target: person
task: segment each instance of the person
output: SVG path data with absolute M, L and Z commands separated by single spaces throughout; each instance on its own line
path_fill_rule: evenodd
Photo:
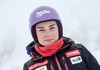
M 62 23 L 60 17 L 58 13 L 54 8 L 47 6 L 41 6 L 37 8 L 31 13 L 29 20 L 30 23 L 29 28 L 30 26 L 30 31 L 32 35 L 34 41 L 33 41 L 26 47 L 27 53 L 27 54 L 31 56 L 31 59 L 29 61 L 25 62 L 24 67 L 23 65 L 23 70 L 100 70 L 100 66 L 95 57 L 81 44 L 75 43 L 72 39 L 68 37 L 64 37 L 63 34 L 63 28 Z

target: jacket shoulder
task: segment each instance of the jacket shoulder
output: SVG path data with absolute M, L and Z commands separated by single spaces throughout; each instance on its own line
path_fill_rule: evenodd
M 31 59 L 24 63 L 23 70 L 28 70 L 28 68 L 31 64 L 32 66 L 32 63 L 34 63 L 34 61 L 32 57 Z
M 84 48 L 86 48 L 81 44 L 75 43 L 71 45 L 72 50 L 73 49 L 77 49 L 82 50 Z

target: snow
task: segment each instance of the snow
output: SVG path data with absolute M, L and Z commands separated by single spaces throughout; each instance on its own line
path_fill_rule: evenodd
M 64 28 L 64 36 L 67 36 L 72 38 L 75 42 L 80 43 L 81 43 L 95 56 L 99 63 L 100 63 L 100 55 L 99 57 L 100 51 L 100 46 L 99 48 L 100 42 L 100 35 L 99 37 L 100 31 L 100 26 L 99 28 L 100 22 L 100 1 L 98 0 L 93 0 L 89 1 L 85 0 L 65 0 L 61 1 L 55 0 L 0 0 L 0 37 L 0 70 L 22 70 L 23 66 L 23 65 L 26 61 L 30 59 L 30 58 L 27 54 L 26 50 L 25 49 L 28 44 L 32 41 L 31 33 L 30 33 L 28 25 L 29 25 L 29 21 L 28 23 L 30 13 L 37 7 L 43 5 L 47 5 L 55 8 L 59 13 L 61 17 Z

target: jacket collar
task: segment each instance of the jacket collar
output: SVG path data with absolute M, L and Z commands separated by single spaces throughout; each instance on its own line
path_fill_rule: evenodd
M 36 51 L 34 47 L 36 43 L 37 42 L 32 41 L 26 48 L 27 52 L 27 54 L 31 56 L 31 57 L 38 58 L 40 57 L 41 58 L 43 57 L 37 52 Z M 71 47 L 69 45 L 73 44 L 75 42 L 69 38 L 63 37 L 62 37 L 64 41 L 64 45 L 63 46 L 58 52 L 66 48 L 67 47 Z

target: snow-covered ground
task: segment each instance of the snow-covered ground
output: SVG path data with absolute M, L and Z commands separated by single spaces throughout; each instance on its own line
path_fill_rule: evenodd
M 59 13 L 61 17 L 64 28 L 64 35 L 70 37 L 75 41 L 79 43 L 81 43 L 85 46 L 86 46 L 89 51 L 95 56 L 99 63 L 100 63 L 100 58 L 99 53 L 100 55 L 100 21 L 100 0 L 62 0 L 57 1 L 59 0 L 0 0 L 0 70 L 22 70 L 23 66 L 23 65 L 26 61 L 30 59 L 30 58 L 27 54 L 25 48 L 32 40 L 32 38 L 29 29 L 28 24 L 29 26 L 29 21 L 28 23 L 30 13 L 37 7 L 43 5 L 47 5 L 55 8 Z

